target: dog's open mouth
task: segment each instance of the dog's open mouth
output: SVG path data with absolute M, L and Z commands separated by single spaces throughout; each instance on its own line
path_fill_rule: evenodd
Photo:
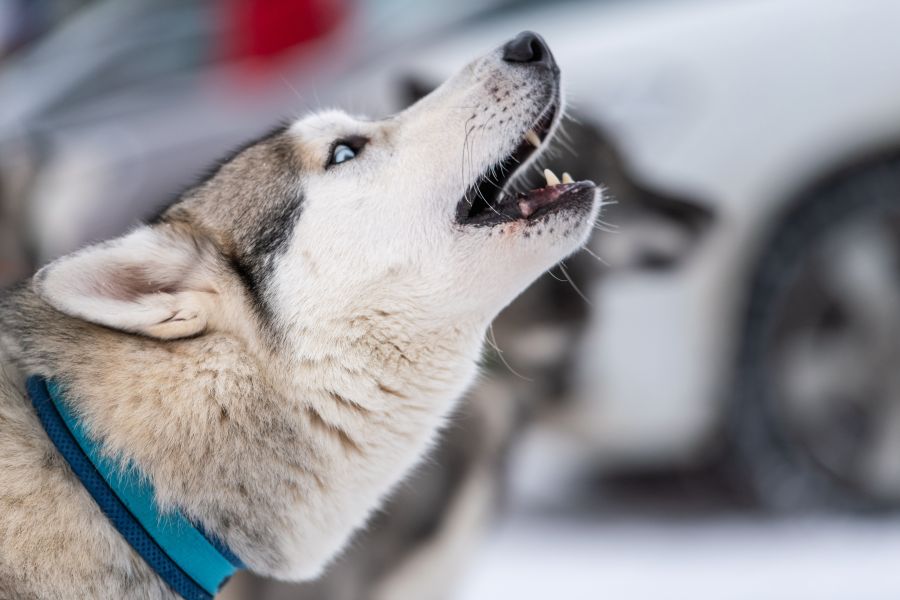
M 522 173 L 524 165 L 543 143 L 549 143 L 547 137 L 551 130 L 558 111 L 559 103 L 554 101 L 525 135 L 521 143 L 505 158 L 488 169 L 467 191 L 457 206 L 456 217 L 458 222 L 463 225 L 493 226 L 501 223 L 523 219 L 533 221 L 569 206 L 574 202 L 592 197 L 595 184 L 590 181 L 574 181 L 568 173 L 563 173 L 561 179 L 549 169 L 543 171 L 545 185 L 525 192 L 516 192 L 512 190 L 514 184 L 521 182 L 526 178 Z

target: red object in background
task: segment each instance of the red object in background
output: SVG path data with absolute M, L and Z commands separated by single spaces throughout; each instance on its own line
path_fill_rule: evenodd
M 244 59 L 257 59 L 249 62 L 255 70 L 268 68 L 287 52 L 326 37 L 341 23 L 349 11 L 349 0 L 232 0 L 222 4 L 228 38 L 224 40 L 226 57 L 230 61 L 240 61 Z

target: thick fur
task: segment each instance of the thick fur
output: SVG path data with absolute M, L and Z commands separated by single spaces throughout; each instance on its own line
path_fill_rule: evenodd
M 461 227 L 455 220 L 456 204 L 476 179 L 513 150 L 559 90 L 555 74 L 529 65 L 504 63 L 498 50 L 474 62 L 424 100 L 390 119 L 368 122 L 332 110 L 301 119 L 245 148 L 172 206 L 157 221 L 116 240 L 88 248 L 50 264 L 0 303 L 0 598 L 170 598 L 172 594 L 114 530 L 46 438 L 23 390 L 25 377 L 35 373 L 61 380 L 90 432 L 115 459 L 136 464 L 151 481 L 163 508 L 178 508 L 230 545 L 256 573 L 294 581 L 315 577 L 426 450 L 454 404 L 473 379 L 486 328 L 496 314 L 542 272 L 583 244 L 597 211 L 596 199 L 530 222 L 515 221 L 491 227 Z M 369 140 L 355 160 L 327 167 L 333 141 L 361 136 Z

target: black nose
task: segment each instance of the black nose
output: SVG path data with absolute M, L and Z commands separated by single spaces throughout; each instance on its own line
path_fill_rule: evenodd
M 548 46 L 541 36 L 531 31 L 523 31 L 510 41 L 503 46 L 503 60 L 514 63 L 539 63 L 549 67 L 555 65 L 555 61 L 551 52 Z

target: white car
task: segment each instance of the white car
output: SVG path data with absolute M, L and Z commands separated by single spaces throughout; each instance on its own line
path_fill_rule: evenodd
M 842 505 L 893 505 L 900 499 L 900 153 L 894 153 L 900 139 L 900 3 L 889 0 L 771 0 L 750 2 L 559 3 L 480 22 L 402 59 L 437 81 L 467 58 L 524 28 L 537 30 L 546 38 L 564 72 L 565 81 L 579 118 L 605 129 L 631 176 L 647 187 L 693 199 L 713 216 L 689 256 L 663 268 L 616 268 L 639 234 L 624 225 L 617 234 L 597 233 L 592 250 L 612 264 L 587 294 L 594 308 L 578 353 L 575 398 L 555 427 L 578 453 L 603 469 L 679 467 L 725 455 L 764 501 L 777 506 Z M 548 469 L 536 473 L 534 460 L 525 468 L 542 489 L 559 463 L 543 459 Z M 547 445 L 536 445 L 529 456 L 546 455 Z

